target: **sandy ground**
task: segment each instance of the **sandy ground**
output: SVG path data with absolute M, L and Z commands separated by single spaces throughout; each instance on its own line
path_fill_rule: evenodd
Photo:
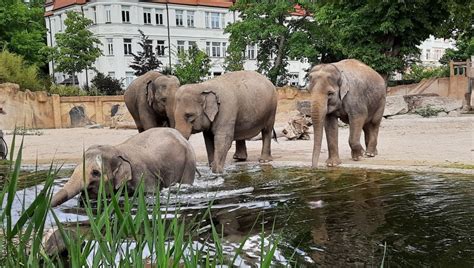
M 474 174 L 472 167 L 474 163 L 474 115 L 457 117 L 407 119 L 387 119 L 383 121 L 379 135 L 378 156 L 374 158 L 365 158 L 361 161 L 357 162 L 351 160 L 348 142 L 349 128 L 340 128 L 339 135 L 339 146 L 340 156 L 343 162 L 342 167 L 355 167 L 377 169 L 423 170 L 445 172 L 458 172 Z M 27 135 L 24 140 L 23 163 L 34 164 L 38 158 L 39 164 L 47 164 L 54 160 L 60 163 L 76 163 L 81 159 L 83 149 L 94 144 L 119 144 L 138 132 L 134 130 L 97 129 L 75 128 L 73 129 L 49 129 L 41 130 L 42 135 Z M 280 138 L 278 143 L 272 141 L 273 165 L 310 165 L 313 141 L 289 141 L 284 138 Z M 207 160 L 204 142 L 201 134 L 194 134 L 190 140 L 195 149 L 198 161 L 202 164 L 206 164 Z M 247 163 L 256 163 L 261 151 L 261 141 L 248 141 L 247 145 L 249 158 Z M 277 127 L 283 127 L 290 113 L 279 112 Z M 327 148 L 324 140 L 320 158 L 321 166 L 325 166 L 324 162 L 327 157 Z M 226 162 L 233 163 L 232 156 L 235 148 L 231 148 Z M 10 144 L 13 135 L 6 135 L 6 141 Z

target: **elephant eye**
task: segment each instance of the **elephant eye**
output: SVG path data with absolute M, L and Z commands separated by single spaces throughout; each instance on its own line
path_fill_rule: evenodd
M 167 99 L 168 98 L 164 97 L 160 99 L 161 102 L 166 103 Z
M 329 91 L 328 94 L 330 96 L 334 95 L 336 93 L 333 91 Z
M 194 113 L 186 113 L 185 115 L 185 119 L 189 122 L 193 122 L 194 120 Z
M 92 176 L 96 177 L 100 177 L 101 176 L 101 172 L 98 170 L 93 170 L 91 174 L 92 174 Z

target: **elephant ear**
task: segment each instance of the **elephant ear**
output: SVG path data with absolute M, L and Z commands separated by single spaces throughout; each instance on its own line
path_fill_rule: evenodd
M 132 179 L 132 173 L 131 166 L 130 162 L 121 156 L 118 156 L 118 158 L 113 168 L 112 177 L 113 175 L 113 183 L 114 187 L 116 190 L 120 188 L 123 184 Z
M 149 106 L 152 106 L 154 101 L 155 95 L 155 89 L 152 83 L 154 81 L 150 80 L 147 82 L 146 89 L 146 96 L 147 102 Z
M 344 77 L 343 71 L 339 71 L 339 78 L 337 82 L 339 87 L 339 91 L 340 99 L 343 100 L 343 99 L 347 94 L 349 92 L 349 88 L 347 84 L 348 83 L 343 83 L 343 75 Z
M 211 122 L 213 122 L 218 112 L 220 103 L 218 98 L 214 91 L 204 91 L 202 92 L 203 102 L 203 108 L 204 112 Z

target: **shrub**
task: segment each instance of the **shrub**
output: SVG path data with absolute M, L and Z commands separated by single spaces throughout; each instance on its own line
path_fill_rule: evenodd
M 15 83 L 19 85 L 21 89 L 28 89 L 33 91 L 40 90 L 44 90 L 44 85 L 38 77 L 38 68 L 34 65 L 27 65 L 23 57 L 7 51 L 2 51 L 0 54 L 0 83 L 8 82 Z
M 83 96 L 87 95 L 87 92 L 76 86 L 70 86 L 54 84 L 49 88 L 49 93 L 53 94 L 57 94 L 61 96 Z
M 93 85 L 88 91 L 91 95 L 119 95 L 123 93 L 122 84 L 120 80 L 109 76 L 105 76 L 105 75 L 101 73 L 97 73 L 97 74 L 91 81 Z
M 437 114 L 444 111 L 443 109 L 435 108 L 433 106 L 429 105 L 426 106 L 415 110 L 415 113 L 420 115 L 423 117 L 428 117 L 437 116 Z
M 449 66 L 433 67 L 426 67 L 414 64 L 411 67 L 410 72 L 404 74 L 403 77 L 404 80 L 411 80 L 415 82 L 418 82 L 424 79 L 442 77 L 448 77 L 449 75 Z

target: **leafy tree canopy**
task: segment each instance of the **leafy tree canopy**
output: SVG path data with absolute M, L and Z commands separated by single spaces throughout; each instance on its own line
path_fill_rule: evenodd
M 93 64 L 102 53 L 98 46 L 101 44 L 100 40 L 96 37 L 93 34 L 88 28 L 93 23 L 90 19 L 83 17 L 80 13 L 72 11 L 73 12 L 67 12 L 67 17 L 64 22 L 66 26 L 65 32 L 55 34 L 57 46 L 52 49 L 52 55 L 56 62 L 58 71 L 67 73 L 71 75 L 77 72 L 80 72 L 87 68 L 91 68 Z
M 179 78 L 181 85 L 192 83 L 197 83 L 203 81 L 203 78 L 206 77 L 211 67 L 210 62 L 211 62 L 209 56 L 204 52 L 198 49 L 197 46 L 193 46 L 187 51 L 182 51 L 178 53 L 178 62 L 175 66 L 174 74 Z
M 2 0 L 0 3 L 0 49 L 6 49 L 9 51 L 22 56 L 28 64 L 34 64 L 38 66 L 44 66 L 46 63 L 46 56 L 41 52 L 46 45 L 46 30 L 44 16 L 44 1 L 33 0 L 28 3 L 20 0 Z
M 129 66 L 135 71 L 134 75 L 138 76 L 142 75 L 149 71 L 158 69 L 162 63 L 158 60 L 157 55 L 153 50 L 152 43 L 148 36 L 146 36 L 142 30 L 138 30 L 140 34 L 141 38 L 139 44 L 142 50 L 136 54 L 132 53 L 133 57 L 133 61 Z

